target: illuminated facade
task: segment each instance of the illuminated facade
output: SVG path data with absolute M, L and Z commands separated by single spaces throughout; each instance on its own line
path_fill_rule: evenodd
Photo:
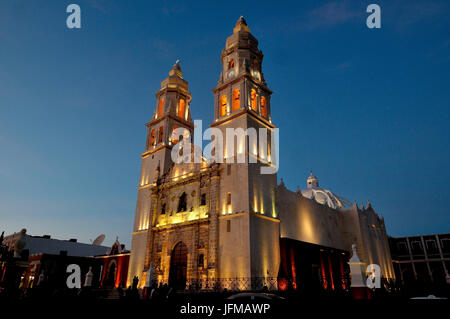
M 221 55 L 222 68 L 217 86 L 213 89 L 214 95 L 214 119 L 210 127 L 222 131 L 224 139 L 223 150 L 214 146 L 210 153 L 223 159 L 222 163 L 204 159 L 198 147 L 190 145 L 192 154 L 202 157 L 194 163 L 172 163 L 171 151 L 182 137 L 173 134 L 175 128 L 184 128 L 192 134 L 194 126 L 190 114 L 191 95 L 178 62 L 174 65 L 167 78 L 161 82 L 161 88 L 156 94 L 155 112 L 147 127 L 146 149 L 142 156 L 142 165 L 132 242 L 128 279 L 129 286 L 134 276 L 138 276 L 142 288 L 149 266 L 153 265 L 156 281 L 183 288 L 193 282 L 237 278 L 262 278 L 258 285 L 242 286 L 238 283 L 235 289 L 261 288 L 265 280 L 279 277 L 281 256 L 280 241 L 283 237 L 303 241 L 312 245 L 299 245 L 289 242 L 288 247 L 306 247 L 311 250 L 334 246 L 339 255 L 343 251 L 351 251 L 351 244 L 358 239 L 351 227 L 332 224 L 321 215 L 323 210 L 327 211 L 325 216 L 340 215 L 339 207 L 331 207 L 289 191 L 277 184 L 277 174 L 261 174 L 261 168 L 273 167 L 275 143 L 272 135 L 275 128 L 271 116 L 271 92 L 265 81 L 262 69 L 263 54 L 258 48 L 258 41 L 250 32 L 245 19 L 241 17 L 237 22 L 232 35 L 228 37 Z M 262 151 L 256 141 L 226 135 L 227 128 L 249 130 L 267 129 L 268 135 L 267 150 Z M 330 230 L 337 242 L 319 239 L 321 233 Z M 235 145 L 232 152 L 224 146 L 230 136 Z M 306 214 L 304 206 L 297 201 L 309 204 Z M 333 231 L 334 226 L 342 228 Z M 245 161 L 238 160 L 243 155 Z

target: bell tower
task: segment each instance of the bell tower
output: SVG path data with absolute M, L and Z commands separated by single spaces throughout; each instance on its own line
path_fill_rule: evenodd
M 217 86 L 212 90 L 215 94 L 215 122 L 222 122 L 227 120 L 229 116 L 243 111 L 247 111 L 270 127 L 274 127 L 271 123 L 270 104 L 271 90 L 267 87 L 262 70 L 263 53 L 258 48 L 258 41 L 251 33 L 245 19 L 241 16 L 238 20 L 231 36 L 227 38 L 226 43 L 221 55 L 222 69 Z
M 141 154 L 142 162 L 140 177 L 138 187 L 138 194 L 134 224 L 132 236 L 131 252 L 128 277 L 128 285 L 130 285 L 134 276 L 142 277 L 145 262 L 147 238 L 153 224 L 151 213 L 152 201 L 150 189 L 161 175 L 165 174 L 172 164 L 171 153 L 172 148 L 182 137 L 174 134 L 174 130 L 178 128 L 183 128 L 190 132 L 192 139 L 193 127 L 190 111 L 191 94 L 188 90 L 188 83 L 183 77 L 179 61 L 176 61 L 169 73 L 169 76 L 161 82 L 161 87 L 156 93 L 156 103 L 154 112 L 150 121 L 146 124 L 147 132 L 145 151 Z
M 217 85 L 214 89 L 214 122 L 209 126 L 221 130 L 223 138 L 223 166 L 220 183 L 219 224 L 220 276 L 224 278 L 245 277 L 276 277 L 278 273 L 279 259 L 279 221 L 275 206 L 275 189 L 277 181 L 276 168 L 271 175 L 262 173 L 262 168 L 274 168 L 274 136 L 275 127 L 272 123 L 271 114 L 271 90 L 267 87 L 262 70 L 263 53 L 258 49 L 258 40 L 252 35 L 245 19 L 241 16 L 237 21 L 232 34 L 227 39 L 221 54 L 222 68 Z M 238 132 L 245 132 L 244 136 L 239 137 Z

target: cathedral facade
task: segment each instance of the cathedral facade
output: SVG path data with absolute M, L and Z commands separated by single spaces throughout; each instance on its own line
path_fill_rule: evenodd
M 358 251 L 366 263 L 380 263 L 384 278 L 392 278 L 393 274 L 384 223 L 370 206 L 363 210 L 354 205 L 346 205 L 344 200 L 321 188 L 311 174 L 305 191 L 290 192 L 283 183 L 277 184 L 277 174 L 261 174 L 261 169 L 276 167 L 274 132 L 276 128 L 271 119 L 271 92 L 265 81 L 262 70 L 263 55 L 258 46 L 258 41 L 250 32 L 245 19 L 241 17 L 237 22 L 232 35 L 228 37 L 221 55 L 222 70 L 217 85 L 214 89 L 214 118 L 209 127 L 223 132 L 224 142 L 212 148 L 211 153 L 216 160 L 206 159 L 197 146 L 188 146 L 196 161 L 174 163 L 171 156 L 172 150 L 195 131 L 190 111 L 191 94 L 178 62 L 174 66 L 156 94 L 156 104 L 153 116 L 147 124 L 147 135 L 145 151 L 142 155 L 142 164 L 139 184 L 128 277 L 128 286 L 136 275 L 142 287 L 151 267 L 157 282 L 183 288 L 192 283 L 200 283 L 201 288 L 211 287 L 208 283 L 223 284 L 227 279 L 236 278 L 246 279 L 250 286 L 239 282 L 231 288 L 246 289 L 269 285 L 268 281 L 275 279 L 272 289 L 278 289 L 277 280 L 283 276 L 291 280 L 296 275 L 294 254 L 301 255 L 302 251 L 295 248 L 287 261 L 285 247 L 304 247 L 296 243 L 305 243 L 310 251 L 329 263 L 311 261 L 306 267 L 319 267 L 314 272 L 322 284 L 327 281 L 340 280 L 344 275 L 343 260 L 353 243 L 358 244 Z M 266 148 L 263 152 L 247 138 L 242 140 L 226 134 L 228 128 L 268 132 Z M 226 143 L 231 141 L 235 147 L 231 152 Z M 321 252 L 329 254 L 327 259 L 322 258 Z M 236 160 L 243 154 L 245 161 Z M 286 245 L 283 239 L 293 240 Z M 188 134 L 179 134 L 179 128 Z

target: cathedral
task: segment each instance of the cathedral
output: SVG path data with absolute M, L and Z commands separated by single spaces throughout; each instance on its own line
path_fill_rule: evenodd
M 245 19 L 240 17 L 220 54 L 222 67 L 217 85 L 214 89 L 214 118 L 209 127 L 221 131 L 228 140 L 227 129 L 264 130 L 270 133 L 264 153 L 247 139 L 236 141 L 236 150 L 212 148 L 211 153 L 222 160 L 211 160 L 200 154 L 196 161 L 176 163 L 171 158 L 172 149 L 183 140 L 183 135 L 175 134 L 180 128 L 193 137 L 194 125 L 190 111 L 191 93 L 178 61 L 173 67 L 157 92 L 154 114 L 147 124 L 147 137 L 142 159 L 128 275 L 128 286 L 137 275 L 140 287 L 144 286 L 147 274 L 151 271 L 157 283 L 166 283 L 179 289 L 186 289 L 193 285 L 202 289 L 217 287 L 242 290 L 266 288 L 273 289 L 314 289 L 335 290 L 348 288 L 348 261 L 353 244 L 357 245 L 358 256 L 367 264 L 379 264 L 384 279 L 394 278 L 384 221 L 369 204 L 362 208 L 319 186 L 319 180 L 311 172 L 304 190 L 289 191 L 281 180 L 278 184 L 276 170 L 271 174 L 262 174 L 261 169 L 276 166 L 275 151 L 277 141 L 273 137 L 276 127 L 271 117 L 271 92 L 266 83 L 262 70 L 263 54 L 258 47 L 258 41 L 251 33 Z M 236 161 L 236 157 L 243 154 L 245 161 Z M 198 146 L 192 146 L 191 150 L 198 153 Z

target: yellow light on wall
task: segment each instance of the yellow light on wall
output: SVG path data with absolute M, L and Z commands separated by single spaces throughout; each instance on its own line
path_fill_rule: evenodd
M 261 189 L 260 192 L 260 213 L 263 214 L 264 214 L 264 203 Z
M 222 215 L 225 215 L 226 213 L 226 203 L 224 198 L 222 205 Z
M 243 154 L 244 150 L 244 145 L 243 145 L 244 143 L 242 139 L 239 140 L 238 152 L 239 154 Z

